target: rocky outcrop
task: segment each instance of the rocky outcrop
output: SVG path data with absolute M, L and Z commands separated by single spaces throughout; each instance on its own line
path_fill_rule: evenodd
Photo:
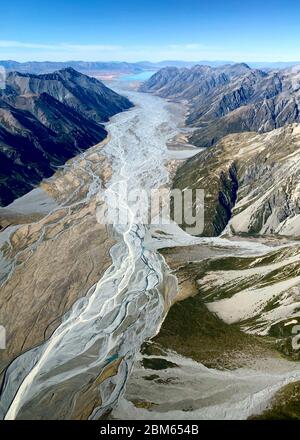
M 0 97 L 0 205 L 7 205 L 17 197 L 27 192 L 44 178 L 52 175 L 56 167 L 62 164 L 82 150 L 87 148 L 104 139 L 106 132 L 102 123 L 107 121 L 109 117 L 132 106 L 128 100 L 114 92 L 95 79 L 88 77 L 77 72 L 72 67 L 50 74 L 40 75 L 22 74 L 15 72 L 10 73 L 7 78 L 6 89 L 1 92 Z

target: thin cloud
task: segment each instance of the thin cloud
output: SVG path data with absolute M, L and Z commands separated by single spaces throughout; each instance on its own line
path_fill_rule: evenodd
M 88 45 L 79 45 L 73 44 L 63 43 L 59 46 L 63 49 L 78 50 L 84 50 L 93 51 L 97 50 L 102 51 L 109 51 L 122 50 L 123 48 L 122 46 L 118 45 L 102 45 L 98 44 L 92 45 L 94 44 Z
M 168 47 L 172 50 L 192 50 L 190 51 L 199 50 L 205 50 L 209 48 L 203 44 L 199 43 L 188 43 L 186 44 L 169 44 Z
M 32 43 L 26 43 L 17 41 L 5 40 L 0 40 L 0 47 L 3 48 L 22 48 L 41 49 L 48 49 L 55 48 L 55 46 L 51 45 L 40 44 Z
M 255 53 L 250 51 L 236 52 L 224 47 L 215 47 L 197 42 L 181 43 L 173 43 L 157 45 L 141 45 L 137 44 L 133 45 L 107 44 L 79 44 L 72 42 L 62 42 L 45 44 L 37 42 L 36 43 L 11 40 L 0 40 L 0 59 L 13 59 L 17 61 L 68 61 L 72 60 L 93 61 L 123 61 L 134 62 L 146 59 L 150 61 L 173 60 L 197 61 L 206 60 L 224 60 L 245 61 L 278 61 L 278 57 L 283 61 L 289 61 L 295 59 L 299 59 L 299 55 L 287 51 L 285 55 L 280 57 L 277 55 L 267 56 L 263 53 Z
M 33 49 L 58 50 L 76 50 L 80 51 L 84 50 L 91 51 L 108 51 L 121 50 L 123 46 L 117 45 L 88 44 L 87 45 L 81 44 L 62 43 L 54 44 L 48 44 L 30 43 L 17 41 L 5 40 L 0 40 L 0 48 L 12 48 L 19 49 L 17 48 L 24 49 L 22 48 Z

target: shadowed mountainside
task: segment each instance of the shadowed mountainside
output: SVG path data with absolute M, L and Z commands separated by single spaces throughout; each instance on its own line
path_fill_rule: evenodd
M 37 75 L 12 72 L 8 75 L 5 89 L 0 92 L 0 205 L 7 205 L 17 197 L 31 190 L 33 185 L 38 183 L 45 177 L 51 176 L 57 166 L 61 165 L 79 152 L 103 140 L 106 136 L 106 132 L 102 124 L 115 114 L 132 106 L 129 100 L 119 95 L 97 80 L 77 72 L 71 67 L 51 74 Z
M 205 192 L 204 200 L 205 208 L 205 219 L 204 236 L 216 236 L 222 233 L 226 226 L 229 233 L 237 234 L 264 235 L 276 234 L 293 237 L 298 237 L 300 233 L 299 220 L 300 211 L 299 200 L 299 180 L 300 128 L 299 124 L 292 124 L 264 134 L 246 133 L 228 135 L 211 148 L 202 151 L 190 159 L 178 169 L 173 184 L 174 188 L 203 188 Z

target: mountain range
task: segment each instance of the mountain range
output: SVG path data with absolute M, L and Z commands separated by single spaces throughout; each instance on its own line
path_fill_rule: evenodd
M 150 92 L 165 98 L 186 103 L 187 110 L 186 124 L 194 129 L 190 139 L 197 147 L 208 147 L 214 144 L 224 136 L 231 133 L 253 131 L 261 133 L 270 131 L 286 124 L 300 121 L 299 103 L 300 95 L 300 68 L 296 66 L 288 69 L 266 71 L 252 68 L 244 63 L 213 68 L 209 66 L 198 65 L 191 68 L 166 67 L 158 71 L 141 87 L 141 91 Z
M 52 175 L 56 167 L 83 150 L 103 140 L 107 134 L 103 125 L 111 116 L 132 106 L 129 100 L 119 95 L 97 80 L 82 74 L 71 68 L 67 68 L 50 74 L 35 75 L 16 72 L 10 72 L 7 77 L 5 89 L 0 91 L 0 205 L 6 205 L 27 192 L 45 177 Z
M 222 233 L 244 235 L 276 235 L 296 237 L 300 236 L 299 217 L 300 213 L 299 196 L 299 187 L 300 107 L 300 67 L 294 67 L 286 69 L 265 71 L 251 68 L 244 63 L 213 68 L 208 66 L 196 66 L 189 68 L 166 67 L 160 70 L 141 86 L 141 91 L 150 92 L 173 101 L 181 102 L 186 108 L 186 122 L 190 128 L 189 141 L 199 147 L 206 148 L 188 160 L 177 170 L 173 184 L 173 188 L 203 188 L 205 192 L 205 226 L 202 236 L 217 236 Z
M 8 71 L 16 71 L 26 73 L 34 73 L 36 74 L 47 73 L 71 67 L 82 73 L 89 74 L 110 73 L 133 74 L 140 73 L 144 71 L 158 70 L 165 67 L 176 67 L 180 68 L 187 67 L 192 67 L 196 65 L 202 65 L 214 67 L 220 67 L 226 65 L 234 65 L 235 61 L 213 60 L 186 61 L 180 60 L 165 60 L 157 62 L 145 61 L 134 62 L 116 61 L 107 62 L 103 61 L 68 61 L 64 62 L 44 61 L 32 61 L 20 62 L 12 60 L 0 60 L 0 66 L 2 66 Z M 269 69 L 281 69 L 297 65 L 300 65 L 300 61 L 293 61 L 289 62 L 256 62 L 248 63 L 248 65 L 254 68 Z
M 26 73 L 33 73 L 37 74 L 44 73 L 50 73 L 57 70 L 61 70 L 70 67 L 82 73 L 95 72 L 107 72 L 136 73 L 142 72 L 144 70 L 143 66 L 138 63 L 120 62 L 101 62 L 71 61 L 65 62 L 43 61 L 37 61 L 19 62 L 12 60 L 0 60 L 0 66 L 2 66 L 8 71 L 15 71 Z

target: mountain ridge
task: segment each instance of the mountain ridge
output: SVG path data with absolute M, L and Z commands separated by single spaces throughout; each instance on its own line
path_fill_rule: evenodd
M 8 74 L 5 90 L 0 91 L 0 155 L 1 159 L 0 174 L 0 204 L 6 205 L 27 192 L 44 177 L 48 177 L 52 175 L 56 167 L 86 148 L 90 147 L 104 139 L 107 133 L 103 125 L 111 116 L 132 106 L 128 99 L 119 95 L 94 78 L 90 78 L 70 68 L 61 71 L 42 75 L 14 72 Z
M 249 131 L 266 132 L 287 124 L 300 121 L 300 90 L 299 86 L 300 70 L 297 66 L 290 69 L 265 71 L 251 68 L 245 63 L 214 68 L 207 66 L 195 66 L 190 69 L 185 68 L 179 69 L 175 67 L 161 69 L 142 85 L 141 91 L 148 92 L 179 102 L 185 102 L 189 108 L 186 120 L 187 125 L 193 127 L 194 132 L 191 136 L 191 142 L 200 147 L 208 147 L 214 144 L 224 136 L 231 133 Z
M 300 234 L 299 178 L 300 170 L 300 123 L 293 123 L 267 133 L 246 132 L 227 135 L 215 145 L 202 151 L 186 161 L 177 171 L 172 187 L 181 189 L 190 188 L 195 189 L 201 187 L 204 191 L 205 223 L 203 236 L 217 236 L 223 233 L 231 235 L 268 236 L 272 235 L 298 238 Z
M 145 70 L 157 70 L 167 66 L 186 67 L 191 67 L 198 64 L 218 67 L 230 64 L 233 65 L 238 63 L 232 60 L 207 60 L 189 61 L 169 59 L 155 62 L 146 60 L 133 62 L 119 61 L 89 61 L 73 60 L 61 62 L 51 61 L 30 61 L 20 62 L 13 60 L 0 60 L 0 66 L 2 66 L 8 71 L 13 71 L 17 70 L 21 72 L 35 73 L 39 74 L 59 70 L 69 66 L 83 73 L 94 72 L 139 73 Z M 246 62 L 251 68 L 272 69 L 280 69 L 300 65 L 300 61 L 280 62 L 255 62 Z

